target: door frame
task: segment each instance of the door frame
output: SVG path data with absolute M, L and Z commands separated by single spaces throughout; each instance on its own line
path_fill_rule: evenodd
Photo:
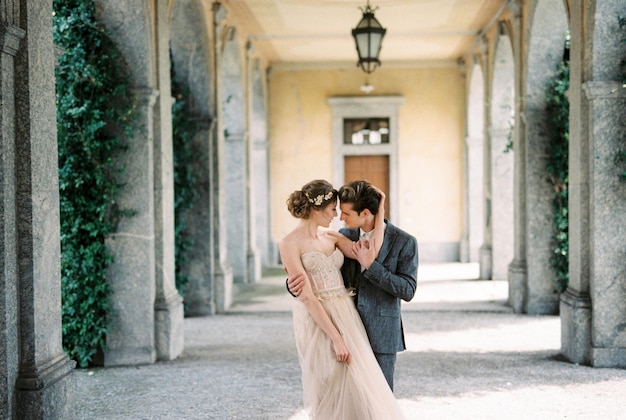
M 398 223 L 399 217 L 398 165 L 399 161 L 398 147 L 399 131 L 399 107 L 404 101 L 403 96 L 373 96 L 347 97 L 331 97 L 327 99 L 332 111 L 333 153 L 333 184 L 338 187 L 344 184 L 344 156 L 371 155 L 389 155 L 389 191 L 386 191 L 392 213 L 387 218 Z M 344 132 L 343 119 L 348 118 L 378 118 L 389 118 L 389 144 L 371 145 L 367 144 L 360 145 L 344 144 Z

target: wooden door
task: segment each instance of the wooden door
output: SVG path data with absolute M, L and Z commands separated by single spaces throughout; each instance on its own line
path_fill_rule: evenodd
M 371 155 L 367 156 L 344 156 L 344 184 L 356 180 L 366 180 L 383 190 L 387 196 L 385 211 L 385 217 L 389 219 L 390 211 L 389 188 L 389 155 Z

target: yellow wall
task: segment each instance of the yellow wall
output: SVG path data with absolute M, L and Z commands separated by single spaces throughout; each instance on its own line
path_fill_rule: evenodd
M 405 98 L 399 113 L 399 134 L 398 203 L 390 203 L 399 209 L 399 220 L 391 220 L 397 225 L 415 236 L 420 243 L 460 242 L 462 233 L 462 156 L 464 137 L 464 86 L 458 67 L 451 66 L 385 69 L 380 68 L 370 76 L 369 83 L 376 88 L 370 95 L 398 95 Z M 285 201 L 291 192 L 313 179 L 323 178 L 333 182 L 333 163 L 332 114 L 327 99 L 334 96 L 366 96 L 358 88 L 365 82 L 365 73 L 359 70 L 279 70 L 270 72 L 269 87 L 271 195 L 273 235 L 279 241 L 297 222 L 287 211 Z

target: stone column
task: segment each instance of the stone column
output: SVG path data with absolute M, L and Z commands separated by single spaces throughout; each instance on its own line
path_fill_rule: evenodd
M 8 254 L 10 265 L 14 257 L 6 247 L 14 247 L 17 259 L 16 274 L 12 275 L 10 293 L 17 292 L 17 301 L 12 296 L 8 302 L 18 306 L 6 309 L 17 318 L 9 319 L 8 330 L 19 334 L 6 350 L 13 351 L 18 347 L 19 372 L 15 381 L 11 386 L 15 386 L 16 418 L 25 419 L 54 418 L 68 418 L 68 405 L 73 393 L 73 381 L 70 374 L 75 364 L 67 358 L 62 347 L 61 315 L 60 232 L 54 69 L 55 58 L 52 39 L 51 2 L 40 3 L 23 0 L 18 2 L 4 3 L 3 7 L 19 9 L 19 23 L 25 27 L 26 34 L 18 50 L 17 43 L 23 32 L 12 26 L 3 26 L 1 30 L 3 41 L 2 64 L 2 115 L 10 118 L 14 105 L 15 113 L 15 136 L 8 135 L 7 141 L 15 141 L 15 209 L 8 208 L 6 216 L 11 225 L 15 219 L 16 227 L 8 225 L 3 238 L 4 256 Z M 11 64 L 9 57 L 15 53 L 14 95 L 5 83 Z M 3 144 L 5 133 L 12 131 L 11 122 L 2 120 Z M 12 353 L 9 357 L 11 365 L 17 359 Z M 10 145 L 8 151 L 2 150 L 3 157 L 12 152 Z M 13 181 L 12 173 L 2 183 Z M 15 379 L 15 371 L 8 374 Z
M 615 157 L 619 151 L 623 149 L 626 142 L 626 124 L 624 120 L 626 113 L 626 90 L 619 81 L 592 81 L 584 83 L 583 87 L 589 106 L 588 110 L 589 140 L 591 148 L 589 168 L 589 217 L 589 257 L 591 281 L 590 298 L 592 303 L 591 332 L 591 365 L 597 367 L 617 367 L 626 368 L 626 291 L 624 287 L 626 276 L 626 264 L 624 258 L 626 231 L 626 184 L 619 181 L 617 175 L 620 171 L 615 164 Z
M 545 118 L 545 107 L 542 100 L 538 106 L 537 102 L 528 100 L 525 109 L 526 130 L 525 137 L 519 140 L 526 143 L 525 157 L 526 176 L 523 181 L 526 192 L 527 202 L 525 223 L 527 247 L 526 252 L 528 273 L 526 287 L 526 304 L 523 312 L 530 314 L 556 314 L 558 310 L 558 297 L 553 281 L 555 275 L 550 263 L 550 258 L 552 250 L 551 238 L 553 219 L 552 200 L 553 194 L 551 185 L 546 181 L 546 165 L 547 155 L 546 144 L 550 140 L 547 135 L 547 122 Z
M 493 271 L 492 238 L 492 215 L 491 217 L 492 201 L 491 168 L 491 141 L 490 137 L 485 137 L 483 144 L 483 148 L 480 150 L 482 155 L 480 159 L 482 163 L 481 168 L 483 174 L 481 179 L 482 183 L 482 199 L 483 203 L 480 216 L 482 221 L 481 226 L 483 230 L 483 241 L 478 251 L 479 271 L 479 279 L 492 279 Z
M 234 276 L 233 271 L 226 258 L 227 252 L 225 204 L 225 175 L 224 140 L 216 123 L 211 136 L 211 172 L 212 176 L 211 189 L 211 221 L 212 241 L 213 271 L 212 275 L 213 281 L 214 304 L 216 312 L 223 313 L 231 306 L 232 302 Z
M 514 150 L 514 183 L 513 187 L 514 199 L 513 203 L 514 209 L 514 257 L 508 268 L 509 297 L 507 301 L 516 313 L 525 311 L 526 303 L 527 264 L 526 259 L 526 190 L 525 186 L 526 170 L 526 146 L 524 141 L 526 129 L 525 121 L 522 117 L 523 107 L 522 101 L 517 99 L 524 96 L 524 86 L 522 59 L 524 49 L 521 10 L 523 4 L 522 0 L 518 0 L 514 3 L 509 3 L 508 7 L 514 16 L 512 37 L 513 43 L 513 51 L 515 66 L 515 105 L 513 138 Z
M 512 207 L 513 199 L 513 183 L 514 157 L 512 152 L 506 154 L 505 150 L 508 142 L 509 128 L 489 128 L 491 149 L 491 209 L 490 213 L 491 223 L 492 267 L 492 279 L 502 280 L 507 278 L 508 266 L 513 257 L 513 227 L 514 223 Z
M 213 178 L 213 170 L 211 154 L 214 146 L 212 123 L 208 120 L 204 120 L 200 131 L 193 138 L 193 147 L 199 157 L 194 164 L 194 169 L 197 176 L 196 191 L 198 195 L 197 204 L 184 214 L 185 223 L 189 228 L 189 233 L 194 244 L 189 255 L 188 272 L 190 280 L 187 286 L 185 296 L 186 315 L 191 316 L 202 316 L 215 314 L 216 310 L 214 285 L 216 280 L 216 276 L 222 277 L 220 269 L 216 268 L 219 264 L 215 259 L 214 225 L 213 221 L 215 204 L 212 186 Z
M 255 227 L 254 235 L 256 247 L 260 252 L 263 266 L 268 267 L 276 265 L 278 261 L 273 253 L 270 217 L 269 194 L 271 189 L 269 185 L 269 148 L 267 128 L 266 98 L 263 79 L 264 73 L 257 58 L 251 70 L 251 96 L 250 140 L 252 149 L 251 156 L 251 166 L 252 204 L 251 208 L 254 216 L 253 222 Z
M 465 262 L 478 262 L 480 253 L 481 247 L 486 241 L 485 230 L 489 229 L 485 225 L 484 203 L 485 199 L 484 172 L 484 156 L 483 152 L 484 142 L 484 137 L 466 137 L 466 166 L 467 188 L 467 206 L 466 211 L 467 215 L 468 249 L 468 254 Z M 483 271 L 483 266 L 481 263 L 481 274 Z
M 107 336 L 107 351 L 104 356 L 105 366 L 144 364 L 156 361 L 155 336 L 155 304 L 156 296 L 155 263 L 155 240 L 154 123 L 154 106 L 159 93 L 156 89 L 156 60 L 152 3 L 145 0 L 96 0 L 98 19 L 105 27 L 119 49 L 130 71 L 137 103 L 138 118 L 135 122 L 137 128 L 119 162 L 125 168 L 120 180 L 124 185 L 119 194 L 117 201 L 121 209 L 134 211 L 134 215 L 120 220 L 115 233 L 106 241 L 113 255 L 114 261 L 109 268 L 107 277 L 112 289 L 111 305 L 112 309 L 111 324 Z
M 224 312 L 232 305 L 232 291 L 234 279 L 233 268 L 228 264 L 227 253 L 226 227 L 227 223 L 233 223 L 231 219 L 226 216 L 226 170 L 227 172 L 225 153 L 224 120 L 223 109 L 218 101 L 221 87 L 218 81 L 218 60 L 220 48 L 219 40 L 223 39 L 222 35 L 225 28 L 226 10 L 218 3 L 213 3 L 214 21 L 213 34 L 214 62 L 215 68 L 213 73 L 215 85 L 213 109 L 217 111 L 217 121 L 212 126 L 210 137 L 210 163 L 211 183 L 210 187 L 212 247 L 213 273 L 212 272 L 214 300 L 216 312 Z
M 111 308 L 112 306 L 111 325 L 107 334 L 107 351 L 104 356 L 105 366 L 128 365 L 153 363 L 156 359 L 155 342 L 155 239 L 154 176 L 153 111 L 157 95 L 155 90 L 146 88 L 134 90 L 139 106 L 138 129 L 121 159 L 125 169 L 123 177 L 124 188 L 120 192 L 117 201 L 121 209 L 133 210 L 135 214 L 130 217 L 122 218 L 115 233 L 107 239 L 107 244 L 111 250 L 114 260 L 108 270 L 108 278 L 112 291 Z
M 248 240 L 248 227 L 247 218 L 248 212 L 246 187 L 247 139 L 247 132 L 230 132 L 227 128 L 224 137 L 224 189 L 224 197 L 229 221 L 226 225 L 227 251 L 228 260 L 232 266 L 235 283 L 249 283 L 247 270 L 248 262 L 247 256 L 249 247 Z M 245 119 L 243 113 L 235 115 L 222 115 L 228 121 Z
M 154 124 L 154 168 L 155 270 L 156 295 L 155 308 L 155 340 L 157 359 L 164 360 L 172 360 L 182 353 L 184 343 L 184 320 L 182 298 L 177 291 L 175 282 L 174 233 L 174 179 L 172 137 L 172 104 L 170 78 L 170 64 L 169 41 L 170 31 L 167 0 L 159 0 L 156 4 L 156 25 L 158 88 L 161 94 L 156 102 Z
M 212 22 L 206 19 L 201 4 L 191 1 L 177 1 L 172 4 L 170 43 L 172 62 L 176 75 L 189 90 L 189 99 L 192 103 L 193 117 L 199 125 L 198 131 L 193 138 L 190 146 L 194 152 L 193 171 L 197 182 L 193 187 L 197 195 L 197 199 L 193 207 L 182 212 L 181 217 L 193 246 L 189 251 L 188 259 L 182 271 L 190 278 L 185 290 L 185 312 L 187 316 L 201 316 L 214 314 L 216 310 L 214 299 L 214 266 L 212 208 L 214 204 L 211 187 L 213 180 L 211 159 L 213 136 L 215 89 L 215 71 Z
M 13 418 L 16 410 L 15 401 L 16 392 L 15 387 L 19 366 L 19 315 L 17 255 L 16 250 L 18 241 L 16 216 L 15 137 L 15 57 L 19 50 L 20 42 L 26 34 L 23 30 L 2 20 L 0 24 L 0 369 L 3 373 L 0 377 L 0 418 L 7 419 Z
M 570 129 L 569 146 L 569 189 L 568 193 L 569 237 L 569 286 L 560 298 L 561 340 L 561 352 L 571 362 L 581 364 L 589 364 L 591 359 L 591 301 L 589 292 L 590 288 L 590 235 L 589 231 L 590 209 L 589 173 L 590 161 L 590 145 L 588 133 L 588 103 L 582 89 L 584 68 L 584 2 L 574 2 L 570 10 L 570 88 L 568 94 L 570 105 L 569 125 Z

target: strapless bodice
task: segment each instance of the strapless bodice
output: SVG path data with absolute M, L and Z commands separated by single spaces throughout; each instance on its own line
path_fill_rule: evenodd
M 313 284 L 314 289 L 319 291 L 341 287 L 345 286 L 341 274 L 340 269 L 343 263 L 344 257 L 340 250 L 336 248 L 332 253 L 328 256 L 321 252 L 317 251 L 309 251 L 301 255 L 302 264 Z

